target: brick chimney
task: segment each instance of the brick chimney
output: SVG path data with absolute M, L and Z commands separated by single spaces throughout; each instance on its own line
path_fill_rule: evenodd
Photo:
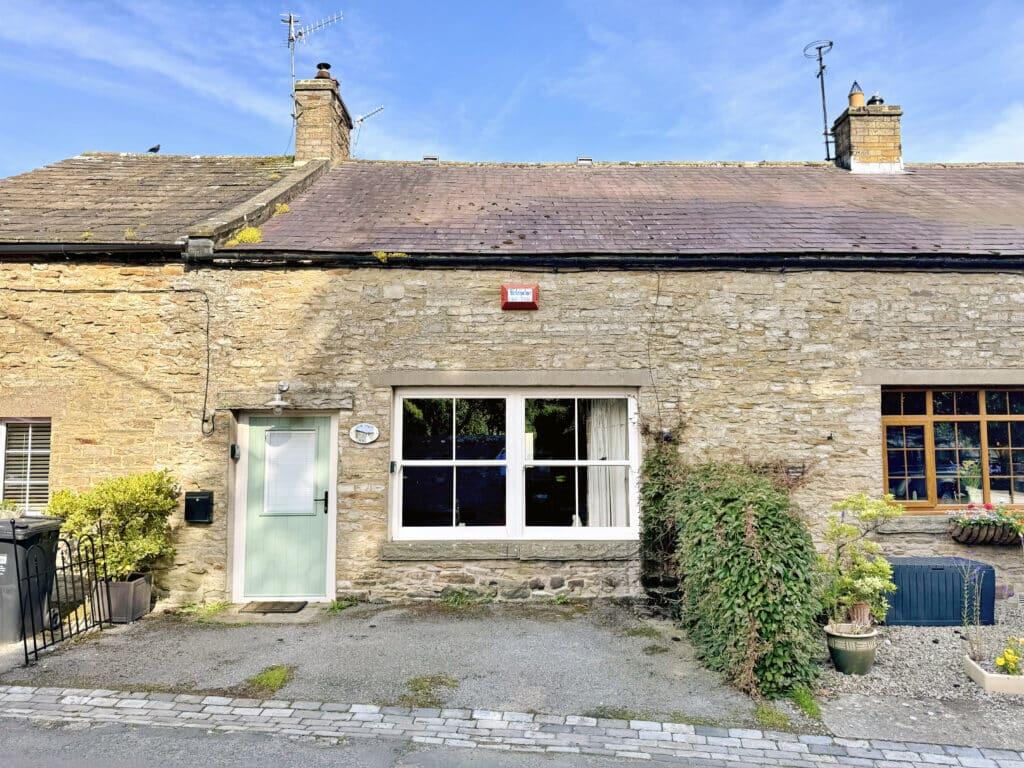
M 856 173 L 870 173 L 891 174 L 903 172 L 900 119 L 902 114 L 901 107 L 894 105 L 886 105 L 881 97 L 876 94 L 865 102 L 863 91 L 855 80 L 849 94 L 849 106 L 834 122 L 833 129 L 836 165 Z
M 350 159 L 350 134 L 353 124 L 347 109 L 339 94 L 338 83 L 330 74 L 330 64 L 320 62 L 315 79 L 297 80 L 294 87 L 294 104 L 296 117 L 295 162 L 302 163 L 317 159 L 326 159 L 335 162 Z

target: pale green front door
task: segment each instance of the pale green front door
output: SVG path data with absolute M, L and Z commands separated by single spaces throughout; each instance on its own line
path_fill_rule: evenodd
M 310 416 L 296 417 L 252 416 L 249 421 L 246 510 L 244 594 L 246 598 L 277 598 L 324 597 L 326 591 L 327 535 L 333 492 L 330 488 L 330 417 Z

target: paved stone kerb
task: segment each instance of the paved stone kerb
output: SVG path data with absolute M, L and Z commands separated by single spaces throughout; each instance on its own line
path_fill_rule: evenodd
M 662 722 L 608 720 L 578 715 L 565 716 L 484 710 L 383 707 L 373 705 L 273 700 L 63 688 L 0 686 L 0 717 L 76 723 L 122 722 L 131 724 L 197 728 L 221 732 L 244 731 L 341 741 L 353 738 L 394 738 L 416 743 L 517 751 L 611 755 L 685 763 L 699 758 L 710 765 L 761 764 L 816 768 L 820 766 L 853 765 L 881 768 L 916 765 L 945 765 L 963 768 L 1024 768 L 1024 753 L 950 745 L 840 739 L 817 735 L 802 735 L 750 729 L 727 729 Z

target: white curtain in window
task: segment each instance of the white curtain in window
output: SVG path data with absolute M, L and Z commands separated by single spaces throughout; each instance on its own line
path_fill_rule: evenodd
M 626 399 L 596 399 L 590 401 L 589 415 L 586 426 L 587 455 L 590 460 L 611 459 L 623 459 L 627 458 L 628 412 Z M 628 525 L 627 470 L 623 467 L 592 467 L 587 468 L 587 497 L 588 527 L 624 526 Z

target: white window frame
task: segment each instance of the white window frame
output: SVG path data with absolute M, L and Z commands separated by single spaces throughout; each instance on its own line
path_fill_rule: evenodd
M 7 431 L 7 425 L 15 423 L 20 424 L 37 424 L 49 426 L 51 431 L 51 445 L 50 450 L 46 452 L 48 459 L 48 470 L 46 484 L 48 501 L 52 494 L 50 479 L 50 459 L 52 455 L 52 443 L 53 435 L 52 420 L 47 418 L 0 418 L 0 501 L 5 500 L 7 487 L 6 481 Z M 17 503 L 24 514 L 42 514 L 38 512 L 28 512 L 27 507 L 26 499 L 17 500 L 8 499 Z M 34 484 L 26 478 L 25 496 L 29 495 L 27 490 Z M 34 452 L 29 449 L 29 463 L 31 463 L 31 456 Z
M 639 472 L 641 446 L 636 388 L 578 387 L 539 388 L 510 386 L 501 388 L 489 387 L 396 387 L 393 396 L 389 516 L 391 538 L 396 541 L 451 540 L 634 540 L 639 538 Z M 575 460 L 526 460 L 523 454 L 525 427 L 525 400 L 536 398 L 622 398 L 626 400 L 628 412 L 628 459 L 623 461 Z M 403 460 L 401 454 L 403 442 L 402 421 L 404 400 L 429 398 L 485 399 L 498 398 L 506 401 L 506 460 Z M 506 466 L 506 525 L 499 526 L 403 527 L 401 523 L 402 472 L 405 466 L 427 466 L 431 465 L 478 466 Z M 549 466 L 624 466 L 628 468 L 628 526 L 615 527 L 525 526 L 525 469 L 532 465 Z

